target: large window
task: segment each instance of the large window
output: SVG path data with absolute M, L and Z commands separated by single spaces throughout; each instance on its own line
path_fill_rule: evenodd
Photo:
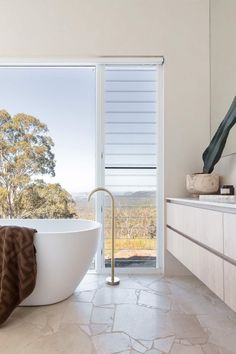
M 0 144 L 1 160 L 0 181 L 1 217 L 32 218 L 67 218 L 71 217 L 88 218 L 94 218 L 94 209 L 93 204 L 87 204 L 87 194 L 95 185 L 95 131 L 96 109 L 96 72 L 95 67 L 0 67 Z
M 93 219 L 97 216 L 103 224 L 103 237 L 97 257 L 98 270 L 109 268 L 111 263 L 111 211 L 109 198 L 101 194 L 97 195 L 97 202 L 87 202 L 88 193 L 96 186 L 104 186 L 114 194 L 116 205 L 116 245 L 115 249 L 116 267 L 128 268 L 133 267 L 153 268 L 158 264 L 157 253 L 158 248 L 157 221 L 157 177 L 159 170 L 159 161 L 157 157 L 159 109 L 159 65 L 145 63 L 139 64 L 126 64 L 62 65 L 0 66 L 0 218 L 72 218 Z

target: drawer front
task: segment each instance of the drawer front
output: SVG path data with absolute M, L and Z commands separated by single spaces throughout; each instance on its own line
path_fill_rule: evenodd
M 223 260 L 219 257 L 200 246 L 182 236 L 175 232 L 167 228 L 167 249 L 182 263 L 195 275 L 204 283 L 215 293 L 223 300 Z
M 224 298 L 225 303 L 232 309 L 235 311 L 236 311 L 236 266 L 235 266 L 230 263 L 226 261 L 224 261 L 224 287 L 225 291 Z
M 192 207 L 189 206 L 171 203 L 167 203 L 167 225 L 168 225 L 188 236 L 201 243 L 223 254 L 223 213 L 215 211 Z
M 226 214 L 225 212 L 224 217 L 224 254 L 229 257 L 235 260 L 236 260 L 236 214 Z

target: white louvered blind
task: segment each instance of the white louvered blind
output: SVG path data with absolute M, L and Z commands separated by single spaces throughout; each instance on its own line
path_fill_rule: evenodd
M 156 192 L 157 144 L 156 124 L 157 120 L 158 74 L 157 65 L 105 65 L 104 87 L 105 141 L 104 151 L 105 167 L 105 186 L 115 194 L 117 210 L 116 225 L 116 267 L 135 267 L 139 266 L 156 267 Z M 105 215 L 105 254 L 106 266 L 110 265 L 109 241 L 110 235 L 110 213 L 108 209 Z
M 132 66 L 116 66 L 108 65 L 105 70 L 105 148 L 106 186 L 117 192 L 133 191 L 140 190 L 144 191 L 153 190 L 156 184 L 156 145 L 157 81 L 157 73 L 156 66 L 152 65 Z

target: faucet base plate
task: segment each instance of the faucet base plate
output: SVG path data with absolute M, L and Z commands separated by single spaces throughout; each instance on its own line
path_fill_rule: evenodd
M 107 284 L 112 286 L 119 285 L 120 281 L 121 280 L 117 277 L 114 277 L 114 281 L 112 281 L 112 277 L 110 276 L 106 278 L 106 282 Z

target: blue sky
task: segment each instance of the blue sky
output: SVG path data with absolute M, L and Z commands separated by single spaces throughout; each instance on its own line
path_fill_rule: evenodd
M 96 107 L 95 84 L 96 76 L 94 68 L 67 68 L 0 68 L 0 109 L 5 109 L 12 115 L 19 113 L 25 113 L 36 117 L 43 122 L 47 124 L 50 136 L 53 138 L 55 145 L 54 150 L 56 161 L 56 177 L 52 178 L 44 176 L 44 180 L 51 183 L 58 182 L 70 192 L 86 192 L 92 189 L 95 185 L 95 111 Z

